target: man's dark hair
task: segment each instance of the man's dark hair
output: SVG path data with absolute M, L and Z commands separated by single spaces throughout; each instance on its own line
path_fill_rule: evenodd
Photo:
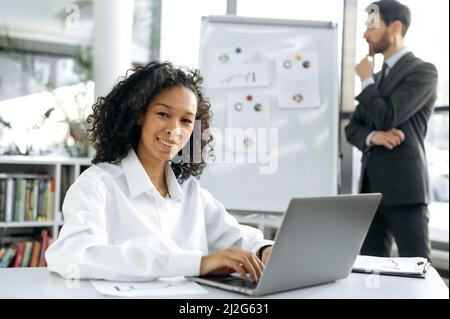
M 395 21 L 400 21 L 403 27 L 402 32 L 403 37 L 404 37 L 410 25 L 411 21 L 411 14 L 410 9 L 406 6 L 397 1 L 393 0 L 380 0 L 373 3 L 366 8 L 366 12 L 373 13 L 373 6 L 378 6 L 379 10 L 380 17 L 385 23 L 388 26 Z

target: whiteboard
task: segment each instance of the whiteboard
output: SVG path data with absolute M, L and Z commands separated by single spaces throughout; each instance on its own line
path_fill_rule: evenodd
M 214 162 L 210 157 L 201 178 L 201 185 L 212 192 L 215 197 L 231 210 L 282 212 L 286 210 L 291 198 L 313 196 L 336 195 L 338 183 L 338 137 L 339 73 L 337 24 L 329 22 L 302 21 L 222 16 L 202 17 L 199 63 L 200 70 L 205 79 L 205 91 L 210 100 L 213 117 L 210 132 L 214 138 Z M 241 127 L 241 131 L 233 129 Z

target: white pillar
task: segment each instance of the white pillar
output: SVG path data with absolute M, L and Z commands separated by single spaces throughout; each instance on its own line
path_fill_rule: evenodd
M 95 88 L 95 97 L 105 96 L 117 82 L 119 76 L 125 76 L 127 70 L 131 68 L 132 35 L 133 13 L 134 0 L 94 0 L 94 21 L 93 44 L 93 60 Z

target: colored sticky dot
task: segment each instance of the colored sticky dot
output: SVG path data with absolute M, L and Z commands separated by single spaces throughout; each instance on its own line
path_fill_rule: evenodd
M 304 69 L 305 68 L 309 68 L 311 65 L 309 61 L 304 61 L 303 64 Z
M 242 141 L 242 143 L 246 148 L 247 146 L 247 148 L 253 144 L 252 138 L 251 140 L 248 136 L 245 136 Z
M 291 68 L 292 64 L 290 60 L 287 60 L 283 62 L 283 66 L 286 70 L 287 69 Z
M 243 108 L 243 104 L 241 103 L 237 103 L 234 105 L 234 109 L 237 111 L 241 111 Z
M 263 105 L 261 103 L 257 103 L 256 105 L 255 103 L 254 109 L 256 112 L 260 112 L 263 111 Z
M 295 102 L 299 103 L 303 101 L 303 96 L 301 94 L 297 94 L 292 97 Z
M 252 95 L 247 95 L 246 100 L 248 101 L 252 101 L 253 99 Z
M 235 49 L 235 52 L 239 54 L 240 52 L 241 54 L 241 47 L 240 49 L 239 47 Z
M 301 54 L 296 54 L 295 56 L 295 60 L 300 61 L 302 60 L 302 58 Z
M 221 54 L 219 57 L 219 62 L 220 60 L 223 64 L 224 63 L 228 62 L 229 58 L 228 55 L 224 54 Z

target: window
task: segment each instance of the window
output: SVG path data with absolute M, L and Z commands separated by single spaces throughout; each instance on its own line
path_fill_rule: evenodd
M 161 60 L 168 60 L 180 65 L 187 65 L 193 67 L 198 67 L 198 61 L 201 17 L 211 15 L 226 15 L 227 0 L 197 0 L 193 1 L 173 0 L 164 0 L 162 4 L 161 41 Z M 237 0 L 237 15 L 244 16 L 272 18 L 305 20 L 328 21 L 337 22 L 341 28 L 343 9 L 343 0 L 322 0 L 313 2 L 284 0 L 280 1 L 256 0 Z M 323 10 L 326 6 L 327 10 Z M 339 37 L 341 32 L 339 29 Z
M 222 15 L 226 14 L 226 0 L 195 0 L 191 1 L 181 0 L 162 0 L 161 35 L 161 41 L 160 54 L 161 60 L 167 60 L 179 65 L 183 65 L 191 67 L 198 67 L 199 46 L 201 25 L 201 16 Z
M 425 143 L 430 179 L 430 186 L 432 202 L 429 208 L 431 213 L 430 218 L 430 236 L 437 241 L 448 242 L 449 220 L 449 129 L 449 111 L 436 113 L 431 117 L 428 128 L 428 131 Z
M 302 20 L 325 21 L 331 21 L 338 24 L 338 48 L 339 56 L 342 49 L 342 35 L 343 13 L 343 0 L 325 0 L 305 1 L 279 0 L 275 1 L 271 0 L 237 0 L 237 15 L 252 17 Z
M 0 144 L 0 154 L 61 155 L 86 156 L 86 154 L 75 153 L 75 142 L 73 133 L 85 128 L 85 119 L 94 100 L 94 85 L 92 81 L 86 81 L 86 73 L 80 69 L 76 59 L 70 58 L 27 53 L 9 54 L 0 54 L 0 64 L 8 71 L 0 75 Z
M 304 20 L 329 21 L 333 21 L 341 24 L 343 11 L 343 1 L 329 0 L 303 1 L 281 0 L 274 1 L 272 0 L 237 0 L 237 15 L 244 16 L 255 17 L 287 19 Z
M 447 0 L 436 0 L 431 3 L 423 0 L 400 0 L 400 2 L 408 6 L 411 11 L 411 24 L 405 38 L 405 46 L 410 50 L 418 57 L 435 65 L 439 74 L 437 106 L 449 106 L 449 100 L 449 21 L 448 17 L 449 3 Z M 367 54 L 368 46 L 365 40 L 362 36 L 366 28 L 365 23 L 367 15 L 364 9 L 374 1 L 364 0 L 358 0 L 357 29 L 356 54 L 357 63 Z M 384 58 L 380 55 L 375 57 L 376 66 L 375 67 L 376 71 L 380 70 Z M 361 87 L 359 77 L 355 78 L 355 94 L 359 94 Z

